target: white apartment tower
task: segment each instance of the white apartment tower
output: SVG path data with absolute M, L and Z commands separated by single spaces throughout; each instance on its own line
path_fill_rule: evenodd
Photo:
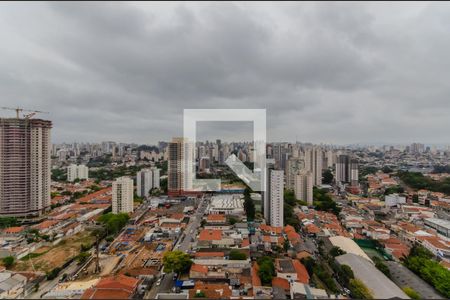
M 284 172 L 281 170 L 277 170 L 269 169 L 267 174 L 268 178 L 267 194 L 268 196 L 268 206 L 265 210 L 266 216 L 265 214 L 266 221 L 268 221 L 271 226 L 281 227 L 284 226 L 284 211 L 283 213 L 284 205 Z
M 115 180 L 112 185 L 112 212 L 115 214 L 122 213 L 126 213 L 133 212 L 133 202 L 134 198 L 133 191 L 133 180 L 128 177 L 120 177 Z
M 83 179 L 88 179 L 89 168 L 87 166 L 83 165 L 81 165 L 71 164 L 71 165 L 67 167 L 67 180 L 70 182 L 72 182 L 76 180 L 76 179 L 85 180 Z
M 313 177 L 310 171 L 303 170 L 298 174 L 296 175 L 295 184 L 294 190 L 296 198 L 300 200 L 306 201 L 308 205 L 309 206 L 313 204 Z
M 0 215 L 22 217 L 26 216 L 41 215 L 50 205 L 50 155 L 51 151 L 50 134 L 52 125 L 51 121 L 37 119 L 21 118 L 0 118 Z
M 153 188 L 160 188 L 160 169 L 154 167 L 149 169 L 144 169 L 138 172 L 136 177 L 137 181 L 137 195 L 140 197 L 145 197 L 149 196 L 150 192 Z
M 315 186 L 320 186 L 322 183 L 322 172 L 323 156 L 322 149 L 319 147 L 313 147 L 313 148 L 306 150 L 305 157 L 305 169 L 311 172 L 313 176 L 313 182 Z

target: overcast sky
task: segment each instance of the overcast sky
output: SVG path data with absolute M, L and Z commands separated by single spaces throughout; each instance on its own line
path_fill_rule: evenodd
M 306 141 L 318 143 L 410 142 L 449 143 L 450 129 L 450 7 L 449 3 L 431 4 L 413 3 L 365 4 L 343 3 L 284 3 L 280 4 L 192 3 L 153 4 L 138 3 L 1 3 L 0 8 L 0 106 L 19 106 L 51 112 L 43 117 L 52 120 L 54 126 L 52 137 L 54 142 L 113 140 L 127 142 L 152 143 L 182 135 L 183 108 L 266 108 L 269 141 Z M 233 132 L 237 140 L 242 136 L 238 127 Z M 0 116 L 12 116 L 14 112 L 0 111 Z M 252 127 L 243 126 L 246 136 Z

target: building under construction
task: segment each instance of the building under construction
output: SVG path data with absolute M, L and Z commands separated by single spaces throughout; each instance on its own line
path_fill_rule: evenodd
M 41 215 L 50 205 L 50 182 L 51 178 L 50 161 L 50 152 L 51 148 L 50 139 L 50 134 L 52 125 L 51 121 L 39 119 L 30 119 L 34 113 L 23 118 L 0 118 L 0 215 L 21 217 Z

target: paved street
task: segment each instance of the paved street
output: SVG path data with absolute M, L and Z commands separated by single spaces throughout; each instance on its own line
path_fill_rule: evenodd
M 197 210 L 191 217 L 189 222 L 180 238 L 174 247 L 174 250 L 179 250 L 185 252 L 191 249 L 191 241 L 196 238 L 197 232 L 200 226 L 202 218 L 205 212 L 207 207 L 207 203 L 206 198 L 202 198 L 199 203 Z M 173 279 L 174 273 L 167 273 L 164 277 L 159 286 L 153 285 L 149 292 L 148 291 L 144 297 L 146 299 L 155 299 L 157 294 L 165 292 L 171 292 L 174 283 Z
M 38 299 L 55 287 L 59 282 L 60 278 L 65 274 L 71 274 L 77 270 L 78 266 L 77 262 L 75 259 L 68 267 L 61 271 L 59 275 L 54 279 L 49 281 L 46 280 L 41 283 L 38 292 L 32 293 L 25 297 L 27 299 Z

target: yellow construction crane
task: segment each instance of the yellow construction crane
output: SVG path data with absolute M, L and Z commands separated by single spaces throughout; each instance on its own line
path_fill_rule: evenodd
M 22 108 L 19 107 L 15 108 L 5 107 L 1 107 L 1 109 L 6 110 L 11 110 L 16 111 L 16 117 L 19 119 L 20 116 L 19 115 L 20 112 L 31 112 L 28 114 L 23 115 L 23 116 L 25 119 L 29 119 L 35 115 L 35 114 L 40 113 L 48 114 L 48 112 L 42 111 L 33 110 L 29 110 Z

